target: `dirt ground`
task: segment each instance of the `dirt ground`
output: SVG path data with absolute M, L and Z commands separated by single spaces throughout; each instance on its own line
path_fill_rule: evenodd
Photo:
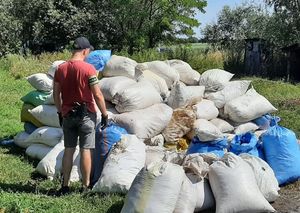
M 283 187 L 282 186 L 279 192 L 280 193 L 280 197 L 271 205 L 280 213 L 300 213 L 300 181 L 297 182 Z

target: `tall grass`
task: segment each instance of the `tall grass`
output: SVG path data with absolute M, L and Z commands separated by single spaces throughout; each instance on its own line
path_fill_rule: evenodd
M 223 69 L 224 65 L 224 56 L 222 52 L 218 51 L 213 51 L 208 48 L 205 49 L 201 48 L 196 48 L 192 46 L 186 45 L 180 45 L 174 48 L 168 48 L 163 52 L 159 52 L 155 49 L 146 50 L 139 52 L 134 53 L 133 55 L 129 55 L 125 52 L 120 52 L 117 54 L 126 56 L 131 58 L 139 62 L 143 62 L 157 60 L 164 60 L 177 59 L 182 60 L 190 64 L 192 68 L 196 70 L 201 73 L 209 69 L 218 68 Z
M 138 52 L 134 52 L 131 56 L 125 51 L 115 52 L 114 54 L 128 57 L 140 63 L 149 61 L 160 60 L 180 59 L 190 64 L 192 68 L 196 70 L 201 73 L 208 69 L 217 68 L 224 68 L 224 53 L 217 51 L 213 51 L 208 48 L 197 48 L 190 45 L 179 45 L 179 46 L 167 48 L 165 52 L 160 52 L 156 49 L 151 49 L 145 50 Z M 48 53 L 44 53 L 40 55 L 36 56 L 32 55 L 25 56 L 17 55 L 7 55 L 5 59 L 2 59 L 2 66 L 4 63 L 6 67 L 10 72 L 14 78 L 19 79 L 30 75 L 36 73 L 40 73 L 47 72 L 52 63 L 56 60 L 68 60 L 71 56 L 71 52 L 66 50 L 62 52 Z
M 31 55 L 27 56 L 15 55 L 7 55 L 5 59 L 6 66 L 8 66 L 8 68 L 11 74 L 17 79 L 25 77 L 34 73 L 40 73 L 47 72 L 47 71 L 51 65 L 55 60 L 66 60 L 70 58 L 71 54 L 69 51 L 66 50 L 62 52 L 48 53 L 43 53 L 37 56 Z

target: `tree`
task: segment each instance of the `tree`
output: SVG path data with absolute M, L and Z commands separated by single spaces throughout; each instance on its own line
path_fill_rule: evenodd
M 92 16 L 87 9 L 90 1 L 81 1 L 82 4 L 75 5 L 71 0 L 48 0 L 50 1 L 36 0 L 31 1 L 23 0 L 14 0 L 13 5 L 12 14 L 21 21 L 23 26 L 22 35 L 22 42 L 35 53 L 38 53 L 42 51 L 56 51 L 66 46 L 69 42 L 77 36 L 86 33 Z M 82 7 L 79 5 L 85 5 Z
M 173 41 L 180 35 L 191 37 L 194 33 L 192 28 L 199 25 L 198 20 L 194 18 L 198 11 L 204 12 L 203 8 L 206 6 L 206 0 L 98 0 L 34 0 L 30 1 L 24 0 L 10 0 L 10 9 L 6 17 L 12 18 L 22 25 L 19 29 L 20 33 L 19 38 L 24 46 L 30 49 L 34 53 L 39 53 L 43 51 L 56 51 L 65 48 L 75 37 L 83 35 L 89 38 L 96 48 L 107 48 L 120 50 L 126 48 L 131 52 L 145 48 L 154 47 L 160 42 Z M 1 0 L 0 7 L 4 4 L 4 0 Z M 6 21 L 8 26 L 9 20 Z
M 300 42 L 300 0 L 290 0 L 288 1 L 284 0 L 265 0 L 266 3 L 273 6 L 275 12 L 272 19 L 269 24 L 270 29 L 270 33 L 273 33 L 271 38 L 273 43 L 274 43 L 278 46 L 284 46 L 292 44 L 296 42 Z
M 22 42 L 21 43 L 20 34 L 22 29 L 22 25 L 20 21 L 10 14 L 9 12 L 11 9 L 11 3 L 4 0 L 0 0 L 0 17 L 1 21 L 0 26 L 0 56 L 2 56 L 9 53 L 16 53 L 20 50 Z
M 223 8 L 219 15 L 216 23 L 210 24 L 205 27 L 203 31 L 204 39 L 208 41 L 208 42 L 217 43 L 226 48 L 230 47 L 235 46 L 242 48 L 244 44 L 244 39 L 249 38 L 265 38 L 265 33 L 268 26 L 267 26 L 270 19 L 270 15 L 264 10 L 261 7 L 252 5 L 244 5 L 231 9 L 230 7 L 226 6 Z
M 112 0 L 107 6 L 110 8 L 114 8 L 111 12 L 113 19 L 113 28 L 117 29 L 119 36 L 118 36 L 120 44 L 119 49 L 125 46 L 129 48 L 129 52 L 131 52 L 135 49 L 148 48 L 152 48 L 160 42 L 165 41 L 172 41 L 179 35 L 192 36 L 194 33 L 192 28 L 199 25 L 199 23 L 195 16 L 198 11 L 204 12 L 203 8 L 206 6 L 206 1 L 202 0 Z

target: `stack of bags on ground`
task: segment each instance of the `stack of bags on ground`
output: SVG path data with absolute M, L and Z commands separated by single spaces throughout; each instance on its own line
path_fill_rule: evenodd
M 96 134 L 96 148 L 94 152 L 92 181 L 95 185 L 93 191 L 108 193 L 120 193 L 127 194 L 122 212 L 194 212 L 216 207 L 216 212 L 273 212 L 274 210 L 268 202 L 274 202 L 278 196 L 279 186 L 296 180 L 300 177 L 300 153 L 295 134 L 291 131 L 278 125 L 278 120 L 268 114 L 275 112 L 276 108 L 265 98 L 259 94 L 250 86 L 251 82 L 244 80 L 231 81 L 233 74 L 219 69 L 208 70 L 201 75 L 184 62 L 180 60 L 157 61 L 138 63 L 129 58 L 113 55 L 104 68 L 99 85 L 107 103 L 113 121 L 103 132 L 97 125 Z M 58 143 L 40 162 L 50 162 L 56 166 L 50 169 L 53 173 L 37 171 L 51 178 L 60 172 L 61 164 L 56 158 L 46 159 L 52 151 L 52 156 L 59 156 L 63 150 L 62 144 Z M 25 133 L 21 133 L 14 139 L 26 144 Z M 61 150 L 60 154 L 54 149 Z M 50 120 L 56 119 L 55 115 Z M 74 173 L 79 173 L 78 168 Z

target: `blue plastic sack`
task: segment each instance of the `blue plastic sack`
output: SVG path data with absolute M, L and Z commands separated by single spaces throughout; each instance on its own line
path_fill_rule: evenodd
M 93 152 L 93 162 L 91 179 L 91 183 L 94 184 L 97 182 L 101 175 L 103 168 L 104 163 L 107 157 L 109 152 L 113 146 L 115 144 L 121 140 L 122 135 L 127 134 L 128 134 L 126 130 L 112 122 L 110 122 L 107 127 L 103 130 L 101 130 L 101 123 L 98 124 L 96 128 L 95 148 Z
M 197 138 L 199 137 L 194 137 L 191 142 L 187 152 L 187 154 L 200 153 L 212 153 L 218 156 L 219 157 L 223 157 L 224 153 L 225 155 L 224 149 L 226 149 L 228 145 L 228 142 L 226 138 L 225 137 L 222 139 L 209 142 L 202 142 Z
M 92 51 L 86 58 L 85 61 L 93 65 L 97 71 L 101 71 L 103 70 L 105 65 L 107 62 L 111 57 L 111 50 L 94 50 L 96 51 Z
M 30 134 L 35 131 L 38 127 L 33 124 L 30 122 L 24 122 L 24 131 L 29 134 Z
M 247 132 L 247 133 L 239 135 L 237 135 L 232 139 L 229 150 L 235 154 L 238 155 L 242 153 L 247 153 L 254 156 L 259 157 L 258 148 L 257 150 L 258 139 L 253 133 L 249 132 Z
M 253 122 L 258 126 L 259 126 L 259 129 L 266 130 L 272 126 L 273 126 L 280 121 L 280 117 L 276 116 L 272 116 L 269 114 L 265 114 L 267 115 L 264 115 L 252 121 Z
M 264 150 L 267 163 L 271 166 L 280 185 L 296 181 L 300 178 L 300 151 L 296 136 L 294 132 L 286 128 L 282 127 L 278 125 L 274 125 L 276 126 L 271 127 L 268 131 L 261 135 L 261 139 L 263 143 Z
M 263 147 L 263 143 L 259 140 L 257 144 L 258 156 L 260 158 L 265 161 L 266 161 L 265 156 L 264 150 Z

